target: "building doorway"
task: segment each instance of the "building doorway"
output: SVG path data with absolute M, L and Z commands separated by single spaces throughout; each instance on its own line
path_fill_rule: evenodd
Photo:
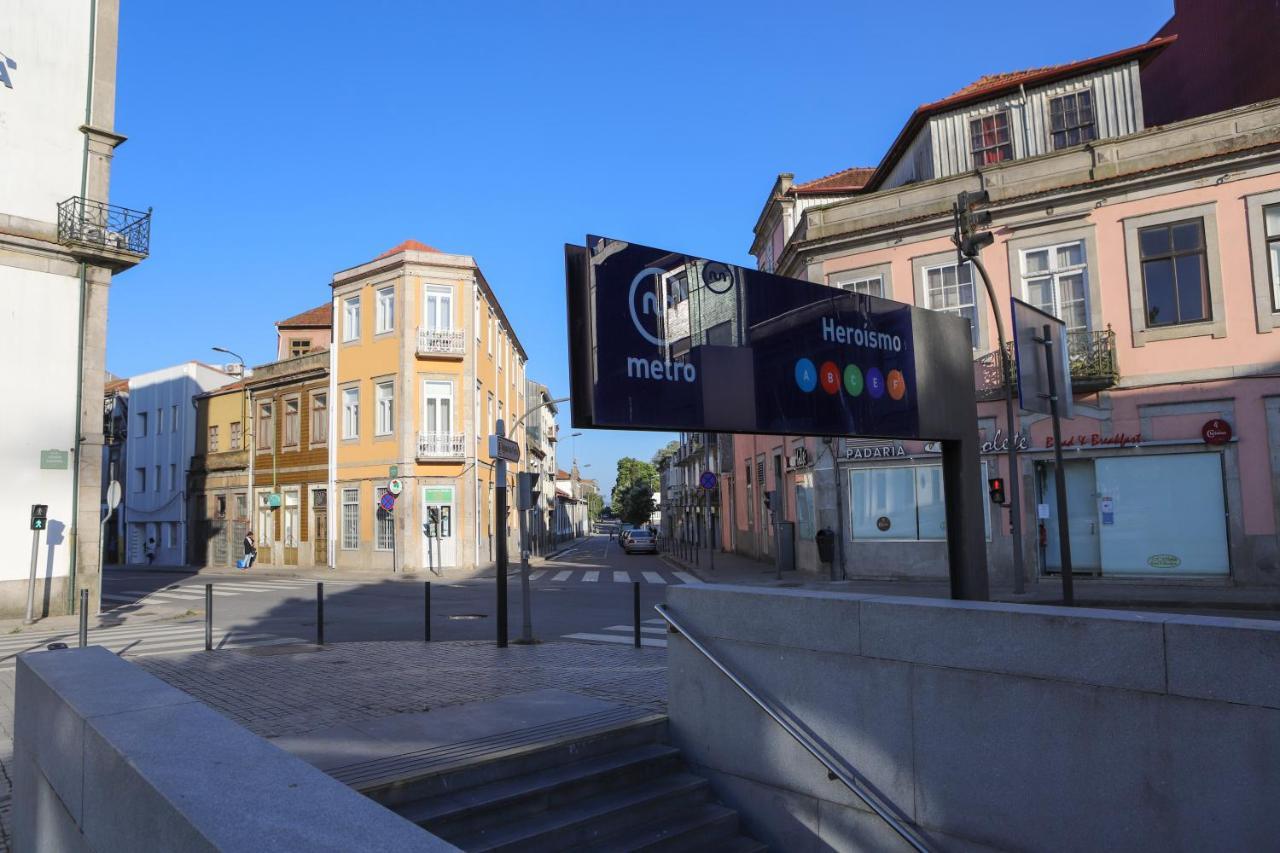
M 314 561 L 315 566 L 327 566 L 329 562 L 328 553 L 327 496 L 327 488 L 315 488 L 311 492 L 312 515 L 311 538 L 313 543 Z

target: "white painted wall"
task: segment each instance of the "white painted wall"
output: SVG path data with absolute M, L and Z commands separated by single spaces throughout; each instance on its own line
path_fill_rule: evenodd
M 0 582 L 28 577 L 30 548 L 29 513 L 31 503 L 48 504 L 49 533 L 40 537 L 39 576 L 67 576 L 70 563 L 67 538 L 72 522 L 72 486 L 75 455 L 70 455 L 67 470 L 40 470 L 40 450 L 50 449 L 74 450 L 75 434 L 78 279 L 0 265 L 0 291 L 6 297 L 0 301 L 0 363 L 3 367 L 3 397 L 9 407 L 0 420 L 0 472 L 5 480 L 0 499 Z
M 78 128 L 84 123 L 89 58 L 90 0 L 4 0 L 0 18 L 0 63 L 10 60 L 5 66 L 9 87 L 0 79 L 0 184 L 0 213 L 47 222 L 56 221 L 56 203 L 80 193 L 85 138 Z

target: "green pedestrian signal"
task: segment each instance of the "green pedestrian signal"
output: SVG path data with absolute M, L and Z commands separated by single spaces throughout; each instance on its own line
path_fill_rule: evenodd
M 46 530 L 47 526 L 47 505 L 36 504 L 31 506 L 30 529 L 34 531 Z

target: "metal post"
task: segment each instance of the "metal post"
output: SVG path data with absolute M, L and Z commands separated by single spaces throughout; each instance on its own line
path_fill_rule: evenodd
M 497 610 L 496 643 L 499 648 L 508 647 L 508 625 L 507 576 L 508 558 L 507 539 L 505 530 L 507 514 L 507 486 L 506 482 L 507 462 L 503 459 L 497 459 L 495 466 L 495 531 L 497 535 L 496 552 L 496 582 Z M 497 420 L 494 432 L 499 436 L 505 436 L 503 420 Z
M 86 647 L 88 643 L 88 600 L 89 590 L 83 587 L 80 591 L 79 635 L 79 647 L 82 648 Z
M 205 618 L 204 622 L 205 634 L 205 651 L 212 651 L 213 634 L 212 627 L 213 593 L 213 586 L 210 582 L 205 585 Z
M 706 514 L 706 527 L 708 540 L 709 562 L 708 569 L 714 573 L 714 553 L 715 549 L 714 534 L 714 527 L 712 519 L 711 504 L 711 490 L 706 490 L 705 508 Z
M 34 611 L 35 591 L 39 542 L 39 531 L 35 529 L 32 533 L 32 540 L 29 581 L 26 610 L 24 624 L 31 625 L 34 621 Z
M 640 614 L 641 610 L 640 597 L 640 582 L 633 582 L 633 616 L 634 638 L 634 647 L 638 649 L 642 647 L 641 636 L 641 625 Z
M 430 642 L 432 638 L 431 633 L 431 582 L 428 581 L 424 583 L 424 642 Z
M 1047 379 L 1054 443 L 1054 456 L 1056 472 L 1055 481 L 1055 492 L 1057 507 L 1063 597 L 1064 605 L 1073 606 L 1073 583 L 1069 536 L 1069 523 L 1067 515 L 1067 500 L 1061 444 L 1060 425 L 1052 338 L 1050 324 L 1045 324 L 1043 328 L 1043 343 L 1045 351 Z
M 527 510 L 518 509 L 521 556 L 522 624 L 521 643 L 533 643 L 533 637 L 531 619 L 531 609 L 529 552 L 530 544 L 528 539 Z
M 1000 351 L 1000 365 L 1005 395 L 1006 418 L 1008 447 L 1007 452 L 1009 472 L 1009 492 L 1013 548 L 1014 594 L 1024 593 L 1024 576 L 1022 514 L 1020 495 L 1020 475 L 1017 458 L 1017 445 L 1018 426 L 1013 397 L 1013 376 L 1012 363 L 1007 346 L 1002 315 L 990 279 L 979 257 L 974 256 L 971 260 L 981 276 L 995 317 Z
M 317 645 L 324 645 L 324 601 L 323 582 L 317 582 L 316 587 L 316 641 Z

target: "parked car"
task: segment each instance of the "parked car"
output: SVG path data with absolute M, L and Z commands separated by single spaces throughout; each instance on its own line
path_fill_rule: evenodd
M 630 535 L 638 528 L 630 525 L 620 526 L 618 538 L 620 544 L 625 544 Z
M 655 537 L 647 529 L 631 529 L 622 544 L 623 549 L 626 554 L 639 553 L 657 553 L 657 545 Z

